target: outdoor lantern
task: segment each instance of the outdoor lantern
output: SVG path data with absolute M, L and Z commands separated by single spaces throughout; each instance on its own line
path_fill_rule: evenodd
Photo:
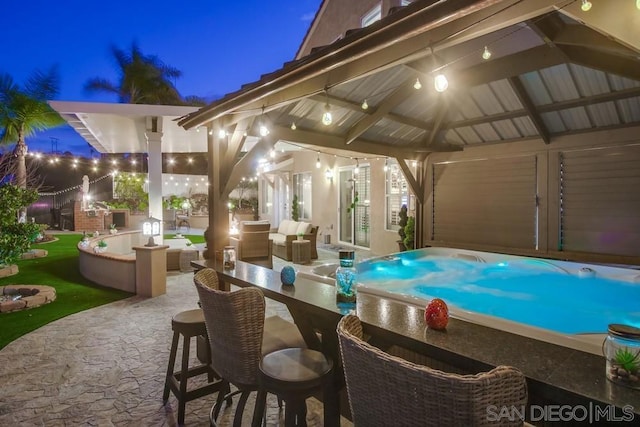
M 143 224 L 143 236 L 149 236 L 148 242 L 145 246 L 150 247 L 157 246 L 154 240 L 154 236 L 159 235 L 161 231 L 160 228 L 161 221 L 157 218 L 149 217 Z

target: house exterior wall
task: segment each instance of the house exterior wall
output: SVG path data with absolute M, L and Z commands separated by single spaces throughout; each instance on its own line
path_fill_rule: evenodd
M 310 172 L 312 177 L 312 216 L 310 222 L 319 227 L 317 240 L 318 244 L 323 243 L 326 235 L 330 235 L 330 242 L 339 243 L 339 168 L 347 166 L 354 166 L 354 160 L 344 157 L 338 157 L 328 154 L 320 154 L 321 167 L 316 169 L 315 165 L 318 154 L 314 151 L 301 151 L 292 153 L 292 169 L 284 174 Z M 398 237 L 397 230 L 385 230 L 385 185 L 384 158 L 372 157 L 365 160 L 361 160 L 361 164 L 367 164 L 371 167 L 370 222 L 370 249 L 372 254 L 381 255 L 399 251 L 397 241 Z M 261 219 L 269 220 L 274 228 L 278 226 L 272 216 L 261 215 Z M 327 169 L 331 169 L 333 173 L 333 179 L 327 179 L 325 174 Z
M 540 140 L 534 140 L 465 148 L 462 152 L 440 153 L 432 153 L 426 161 L 425 210 L 425 225 L 423 233 L 424 243 L 473 249 L 510 252 L 518 254 L 586 261 L 619 262 L 633 261 L 633 257 L 617 256 L 605 253 L 599 253 L 599 247 L 594 247 L 584 253 L 572 253 L 560 250 L 560 161 L 560 157 L 563 152 L 574 150 L 585 150 L 609 147 L 622 147 L 639 144 L 638 127 L 615 130 L 592 132 L 554 138 L 550 144 L 545 144 Z M 468 160 L 493 159 L 514 157 L 533 154 L 536 158 L 537 165 L 538 224 L 537 228 L 539 248 L 535 249 L 527 248 L 504 248 L 486 245 L 469 245 L 464 243 L 433 240 L 433 195 L 431 191 L 433 187 L 433 167 L 436 162 L 458 162 Z M 460 221 L 462 218 L 447 218 L 448 221 Z M 621 206 L 611 206 L 611 209 L 627 209 Z M 635 258 L 640 260 L 640 253 L 636 253 Z M 535 198 L 535 191 L 530 195 Z
M 348 0 L 348 7 L 345 7 L 345 0 L 325 0 L 307 35 L 301 44 L 301 47 L 296 57 L 298 59 L 309 54 L 313 48 L 327 45 L 332 43 L 341 37 L 344 37 L 345 32 L 350 29 L 356 29 L 361 27 L 361 18 L 378 4 L 382 5 L 382 17 L 386 16 L 391 8 L 400 5 L 401 0 Z

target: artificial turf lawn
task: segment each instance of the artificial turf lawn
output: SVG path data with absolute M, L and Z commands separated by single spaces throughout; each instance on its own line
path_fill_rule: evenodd
M 0 349 L 21 336 L 53 321 L 74 313 L 129 297 L 134 294 L 97 285 L 82 277 L 79 271 L 77 245 L 81 237 L 81 234 L 57 234 L 58 240 L 53 242 L 33 245 L 33 249 L 43 249 L 48 251 L 47 257 L 18 261 L 19 274 L 0 279 L 0 286 L 15 284 L 26 285 L 47 285 L 56 288 L 56 300 L 51 303 L 31 309 L 8 313 L 0 313 Z M 205 242 L 203 236 L 185 236 L 195 243 Z M 167 239 L 174 236 L 168 234 Z

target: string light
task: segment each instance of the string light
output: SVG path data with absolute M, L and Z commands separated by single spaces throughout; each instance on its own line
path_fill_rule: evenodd
M 318 170 L 321 166 L 321 164 L 319 156 L 320 153 L 318 151 L 317 156 L 316 164 L 315 165 Z
M 369 107 L 366 99 L 365 98 L 361 106 L 361 107 L 363 110 L 367 110 L 368 108 Z
M 226 131 L 224 129 L 220 129 L 218 132 L 218 137 L 222 139 L 222 138 L 226 137 Z
M 590 10 L 592 7 L 592 3 L 588 0 L 582 0 L 582 4 L 581 7 L 582 11 L 586 12 Z
M 416 78 L 416 80 L 413 86 L 414 88 L 414 89 L 418 90 L 422 88 L 422 85 L 419 79 L 420 78 Z
M 259 133 L 262 137 L 266 137 L 269 133 L 269 130 L 266 124 L 264 117 L 264 107 L 262 107 L 262 113 L 260 121 L 259 132 Z
M 325 110 L 322 116 L 322 123 L 326 126 L 327 126 L 331 125 L 333 120 L 331 111 L 330 110 L 330 106 L 328 102 L 325 105 Z
M 445 75 L 443 74 L 439 74 L 435 76 L 434 81 L 434 87 L 437 92 L 443 92 L 447 90 L 448 86 L 448 81 Z
M 359 166 L 359 162 L 357 158 L 356 160 L 356 165 L 353 171 L 354 173 L 354 175 L 358 175 L 360 170 Z
M 489 50 L 487 46 L 485 46 L 482 54 L 482 58 L 485 60 L 489 60 L 490 59 L 492 54 L 490 50 Z

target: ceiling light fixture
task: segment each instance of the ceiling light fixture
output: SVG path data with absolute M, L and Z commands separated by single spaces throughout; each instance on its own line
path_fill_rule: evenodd
M 592 3 L 588 0 L 582 0 L 582 4 L 581 7 L 582 11 L 586 12 L 590 10 L 592 7 Z
M 416 80 L 413 86 L 414 88 L 414 89 L 418 90 L 422 88 L 422 85 L 419 79 L 420 78 L 416 78 Z
M 361 106 L 361 107 L 363 110 L 367 110 L 368 108 L 369 107 L 366 99 L 365 98 Z
M 489 50 L 487 46 L 485 46 L 482 54 L 482 58 L 485 60 L 489 60 L 491 58 L 492 54 L 490 50 Z

